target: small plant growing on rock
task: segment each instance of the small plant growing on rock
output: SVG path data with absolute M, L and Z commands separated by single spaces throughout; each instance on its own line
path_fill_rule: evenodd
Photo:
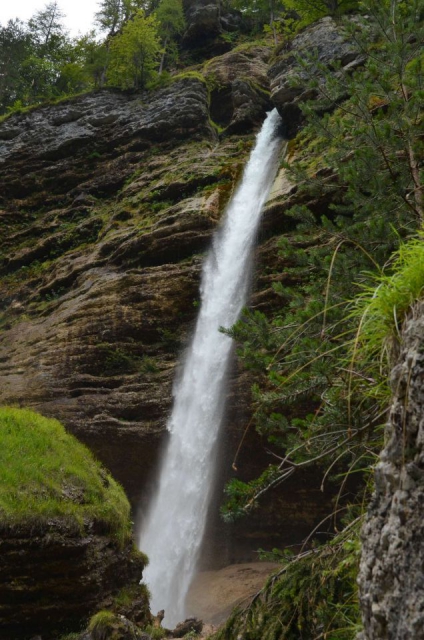
M 93 640 L 107 640 L 113 631 L 115 626 L 119 621 L 118 617 L 113 613 L 106 610 L 100 611 L 91 618 L 88 628 L 92 636 Z
M 151 636 L 152 640 L 162 640 L 167 634 L 167 630 L 161 627 L 155 627 L 152 625 L 148 625 L 145 630 L 145 634 L 146 633 Z

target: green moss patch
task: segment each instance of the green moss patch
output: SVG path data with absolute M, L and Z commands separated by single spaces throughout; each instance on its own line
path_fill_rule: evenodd
M 97 528 L 114 536 L 122 543 L 131 537 L 130 506 L 122 488 L 98 463 L 87 448 L 70 435 L 58 421 L 46 418 L 30 410 L 11 408 L 0 408 L 0 517 L 4 526 L 41 525 L 49 519 L 63 519 L 83 530 L 85 525 L 94 522 Z

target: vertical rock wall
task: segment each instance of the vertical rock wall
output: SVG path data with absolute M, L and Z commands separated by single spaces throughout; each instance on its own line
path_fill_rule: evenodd
M 397 366 L 393 369 L 391 382 L 394 396 L 387 427 L 386 443 L 375 472 L 375 492 L 363 531 L 363 547 L 359 580 L 364 630 L 360 640 L 420 640 L 424 638 L 424 394 L 424 302 L 420 302 L 414 309 L 403 330 L 401 350 Z

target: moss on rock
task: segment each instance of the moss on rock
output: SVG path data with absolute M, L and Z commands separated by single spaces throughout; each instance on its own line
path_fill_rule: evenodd
M 139 584 L 147 558 L 134 547 L 129 503 L 122 488 L 97 462 L 87 448 L 66 432 L 58 421 L 46 418 L 30 410 L 6 407 L 0 409 L 0 570 L 3 578 L 0 587 L 0 640 L 27 638 L 39 634 L 47 640 L 58 637 L 59 633 L 81 629 L 90 614 L 113 601 L 115 595 L 125 590 L 136 595 L 138 619 L 145 623 L 150 619 L 148 608 L 148 594 Z M 126 609 L 131 615 L 135 605 L 127 603 Z
M 98 463 L 87 448 L 70 435 L 58 421 L 46 418 L 30 410 L 13 408 L 0 408 L 0 512 L 3 525 L 23 525 L 40 522 L 48 518 L 63 518 L 82 529 L 85 521 L 94 522 L 123 543 L 131 537 L 130 506 L 122 488 Z

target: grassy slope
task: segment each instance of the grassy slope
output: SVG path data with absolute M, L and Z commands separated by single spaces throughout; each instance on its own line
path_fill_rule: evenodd
M 37 524 L 49 518 L 61 518 L 82 528 L 86 521 L 96 521 L 122 542 L 131 536 L 130 509 L 129 504 L 122 489 L 94 458 L 87 448 L 70 435 L 58 421 L 46 418 L 30 410 L 11 408 L 0 408 L 0 518 L 5 525 Z

